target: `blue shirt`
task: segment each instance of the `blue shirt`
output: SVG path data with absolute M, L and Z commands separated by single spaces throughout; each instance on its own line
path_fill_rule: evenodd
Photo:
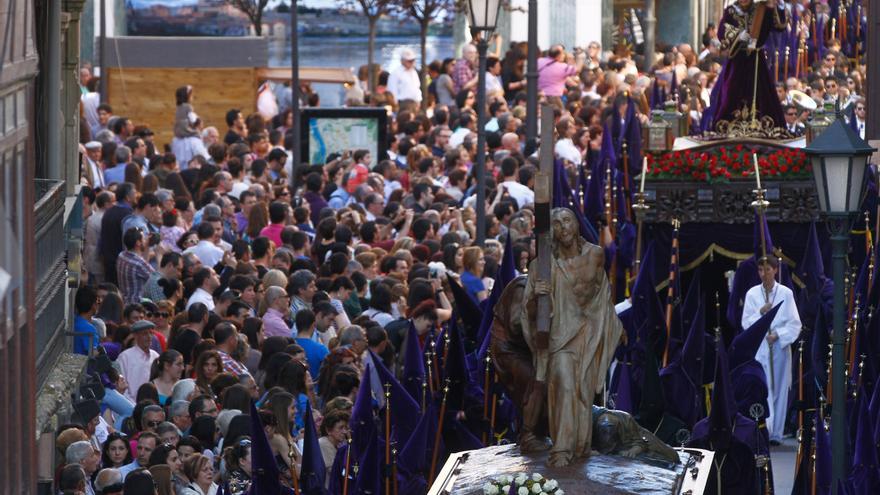
M 477 295 L 478 293 L 486 290 L 482 280 L 472 273 L 468 271 L 464 271 L 460 278 L 463 286 L 475 302 L 479 302 Z
M 132 472 L 137 469 L 141 467 L 136 459 L 130 463 L 125 465 L 118 468 L 123 480 Z
M 125 174 L 125 169 L 127 164 L 121 163 L 115 166 L 104 171 L 104 178 L 105 184 L 117 183 L 120 184 L 124 182 Z
M 319 372 L 321 363 L 325 357 L 330 353 L 327 347 L 320 343 L 314 341 L 308 338 L 298 338 L 295 339 L 297 344 L 299 345 L 304 349 L 309 366 L 309 370 L 312 375 L 316 377 Z
M 78 335 L 74 337 L 74 353 L 82 355 L 89 355 L 91 350 L 97 348 L 100 339 L 96 327 L 83 317 L 76 315 L 74 322 L 74 331 L 78 333 L 87 333 L 91 335 L 91 343 L 90 341 L 90 337 L 86 335 Z

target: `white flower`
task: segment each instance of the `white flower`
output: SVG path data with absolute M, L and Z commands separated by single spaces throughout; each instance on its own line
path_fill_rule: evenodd
M 558 483 L 555 479 L 551 479 L 551 480 L 546 481 L 543 487 L 544 490 L 549 492 L 558 487 Z
M 540 481 L 543 477 L 542 475 L 538 473 L 534 473 L 532 476 L 532 480 L 536 481 Z
M 499 493 L 498 489 L 496 485 L 491 483 L 486 483 L 483 487 L 483 491 L 484 495 L 496 495 Z
M 502 484 L 509 485 L 513 480 L 512 476 L 508 475 L 503 475 L 497 480 Z
M 501 491 L 501 495 L 505 495 L 509 494 L 510 489 L 510 485 L 509 484 L 505 484 L 502 488 Z
M 557 489 L 555 493 L 554 491 L 554 495 L 565 495 L 565 492 L 561 489 Z
M 517 485 L 521 485 L 524 484 L 527 479 L 527 475 L 520 473 L 522 474 L 517 475 L 514 481 Z
M 541 493 L 542 491 L 540 483 L 535 483 L 532 485 L 531 492 L 535 494 L 537 494 L 536 495 Z
M 529 489 L 523 486 L 519 488 L 517 494 L 520 495 L 529 495 Z

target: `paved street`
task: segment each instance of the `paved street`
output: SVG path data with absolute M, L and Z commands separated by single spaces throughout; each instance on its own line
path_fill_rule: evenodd
M 773 464 L 775 491 L 776 495 L 787 495 L 791 493 L 795 471 L 795 461 L 797 449 L 797 443 L 795 438 L 786 438 L 781 446 L 775 447 L 771 447 L 771 459 Z

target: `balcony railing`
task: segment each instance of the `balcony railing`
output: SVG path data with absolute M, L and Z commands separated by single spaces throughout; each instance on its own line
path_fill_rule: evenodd
M 66 254 L 67 244 L 64 231 L 65 190 L 63 181 L 39 179 L 35 179 L 36 201 L 34 208 L 35 219 L 36 273 L 36 337 L 35 342 L 38 385 L 42 384 L 52 364 L 66 347 L 67 339 L 64 334 L 66 319 L 65 289 L 66 279 Z

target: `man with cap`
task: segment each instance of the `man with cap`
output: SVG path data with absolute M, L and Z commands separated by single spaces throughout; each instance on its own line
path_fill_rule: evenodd
M 102 156 L 102 149 L 103 145 L 98 141 L 91 141 L 85 144 L 85 161 L 82 168 L 82 175 L 88 185 L 94 188 L 102 188 L 106 187 L 104 180 L 101 162 Z
M 767 424 L 768 433 L 771 444 L 778 444 L 782 438 L 788 401 L 788 393 L 792 378 L 791 373 L 791 345 L 799 336 L 801 324 L 793 293 L 789 288 L 776 282 L 778 264 L 776 258 L 764 256 L 758 261 L 758 273 L 762 283 L 753 287 L 746 293 L 742 317 L 742 327 L 747 328 L 777 305 L 782 304 L 755 356 L 756 360 L 762 365 L 768 382 L 768 393 L 769 416 Z
M 422 100 L 421 84 L 417 70 L 415 68 L 416 55 L 410 48 L 404 48 L 401 52 L 401 66 L 393 71 L 388 78 L 387 90 L 392 93 L 398 102 L 410 101 L 420 105 Z
M 150 345 L 152 340 L 152 330 L 156 326 L 151 322 L 144 319 L 133 324 L 131 329 L 134 336 L 135 345 L 122 352 L 116 360 L 120 368 L 122 375 L 126 377 L 130 387 L 125 392 L 127 397 L 134 401 L 139 387 L 149 381 L 149 376 L 152 363 L 159 356 L 157 352 L 151 349 Z

